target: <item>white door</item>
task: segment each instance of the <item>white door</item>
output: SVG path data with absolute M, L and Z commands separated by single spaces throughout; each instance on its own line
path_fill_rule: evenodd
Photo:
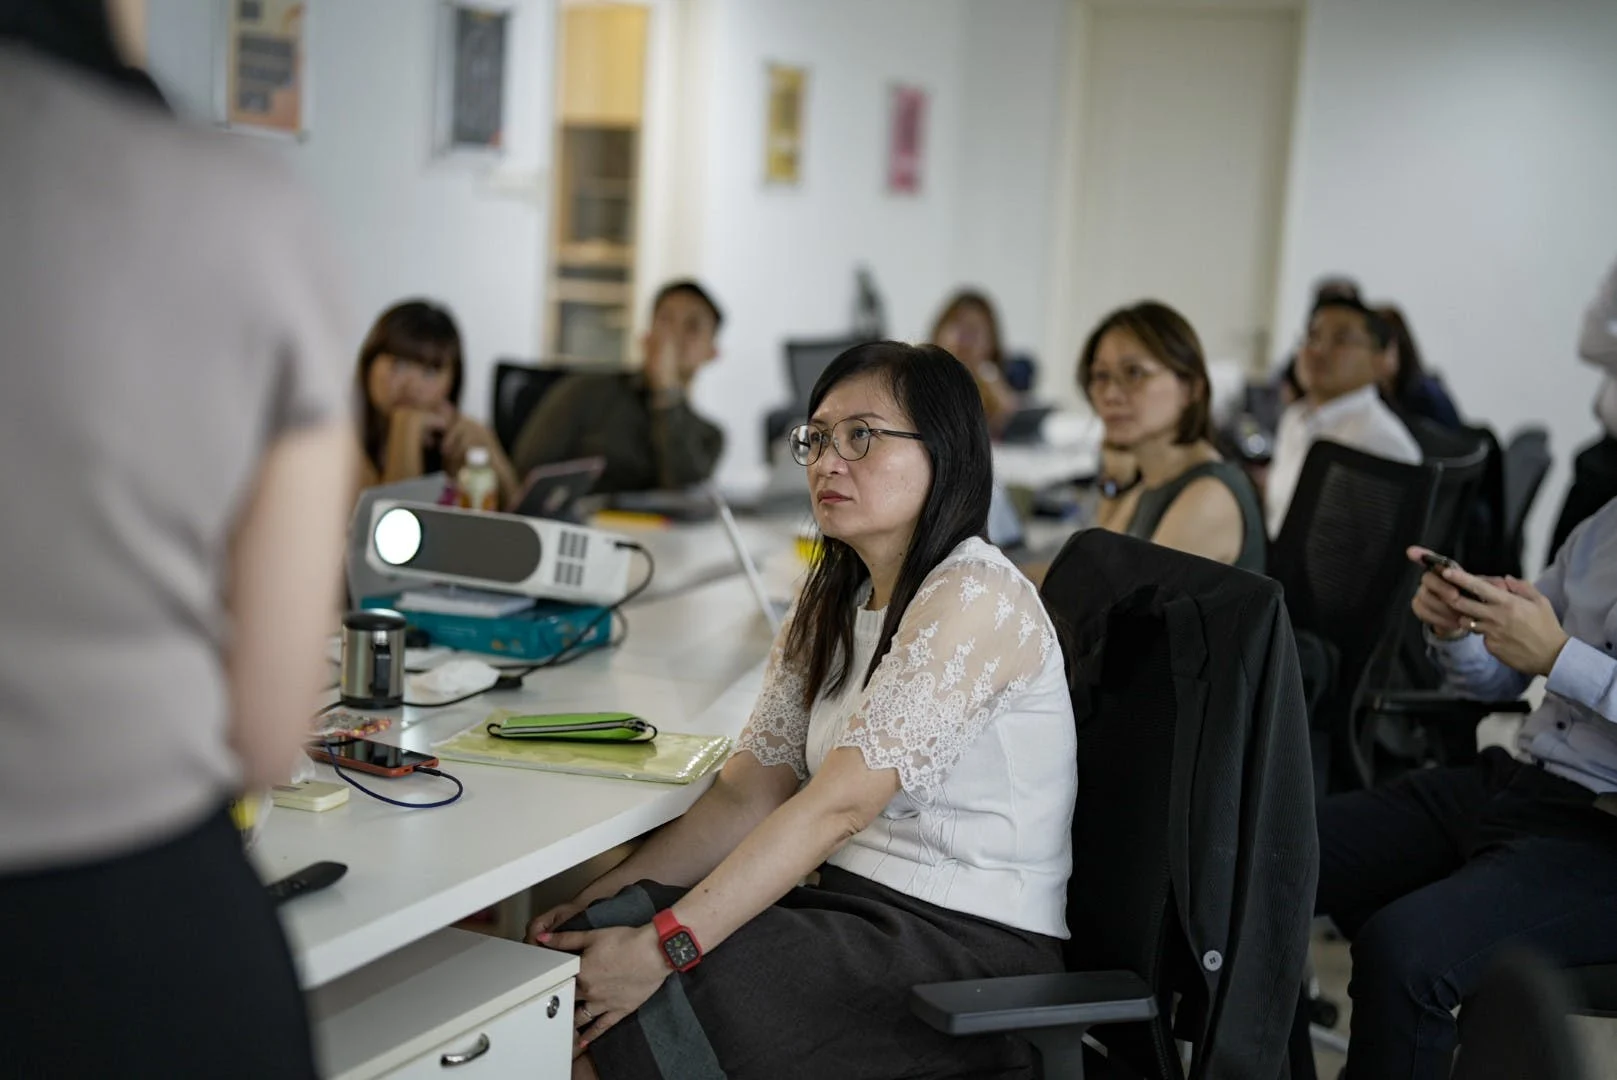
M 1298 15 L 1293 10 L 1131 9 L 1098 4 L 1088 9 L 1075 214 L 1069 297 L 1055 299 L 1071 312 L 1072 357 L 1096 322 L 1116 306 L 1147 298 L 1160 299 L 1184 313 L 1198 331 L 1210 361 L 1234 361 L 1245 369 L 1263 369 L 1274 346 L 1271 336 L 1299 38 Z

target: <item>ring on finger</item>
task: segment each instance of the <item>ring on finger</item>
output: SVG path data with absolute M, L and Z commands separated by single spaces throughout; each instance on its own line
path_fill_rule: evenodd
M 585 1003 L 580 1002 L 578 1006 L 579 1011 L 583 1014 L 584 1020 L 586 1024 L 590 1022 L 595 1018 Z
M 1477 632 L 1478 626 L 1478 621 L 1474 618 L 1468 618 L 1467 623 L 1469 631 L 1473 633 Z

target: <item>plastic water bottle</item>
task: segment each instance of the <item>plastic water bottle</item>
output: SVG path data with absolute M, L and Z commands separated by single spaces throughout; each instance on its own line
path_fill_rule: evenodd
M 487 447 L 471 447 L 467 452 L 465 462 L 456 476 L 457 496 L 456 502 L 458 506 L 476 510 L 499 511 L 498 478 L 490 463 L 490 454 Z

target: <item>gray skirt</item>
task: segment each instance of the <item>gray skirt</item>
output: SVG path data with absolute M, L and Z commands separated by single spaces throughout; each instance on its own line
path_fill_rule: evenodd
M 690 972 L 671 975 L 653 998 L 590 1045 L 589 1054 L 604 1080 L 744 1080 L 754 1077 L 836 1080 L 963 1077 L 1032 1080 L 1040 1075 L 1037 1054 L 1024 1042 L 1011 1036 L 949 1037 L 926 1026 L 909 1012 L 909 987 L 930 982 L 1063 971 L 1060 941 L 932 905 L 833 866 L 823 866 L 818 885 L 796 888 L 733 934 Z M 654 913 L 675 903 L 687 890 L 642 882 L 592 906 L 563 929 L 649 924 Z

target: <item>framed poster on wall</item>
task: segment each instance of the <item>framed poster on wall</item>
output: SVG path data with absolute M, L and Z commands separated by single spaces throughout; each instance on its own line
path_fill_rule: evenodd
M 308 4 L 294 0 L 225 0 L 220 24 L 219 71 L 215 86 L 219 121 L 230 129 L 300 138 L 308 133 L 310 98 L 307 76 Z
M 508 41 L 511 15 L 509 8 L 448 0 L 440 5 L 438 36 L 438 71 L 434 147 L 438 154 L 470 152 L 498 153 L 503 150 Z
M 890 90 L 887 183 L 888 192 L 895 194 L 915 195 L 921 191 L 924 168 L 924 137 L 928 95 L 922 87 L 895 85 Z
M 798 184 L 801 178 L 804 124 L 804 101 L 807 77 L 807 68 L 769 63 L 767 70 L 766 120 L 764 177 L 766 184 L 789 186 Z

